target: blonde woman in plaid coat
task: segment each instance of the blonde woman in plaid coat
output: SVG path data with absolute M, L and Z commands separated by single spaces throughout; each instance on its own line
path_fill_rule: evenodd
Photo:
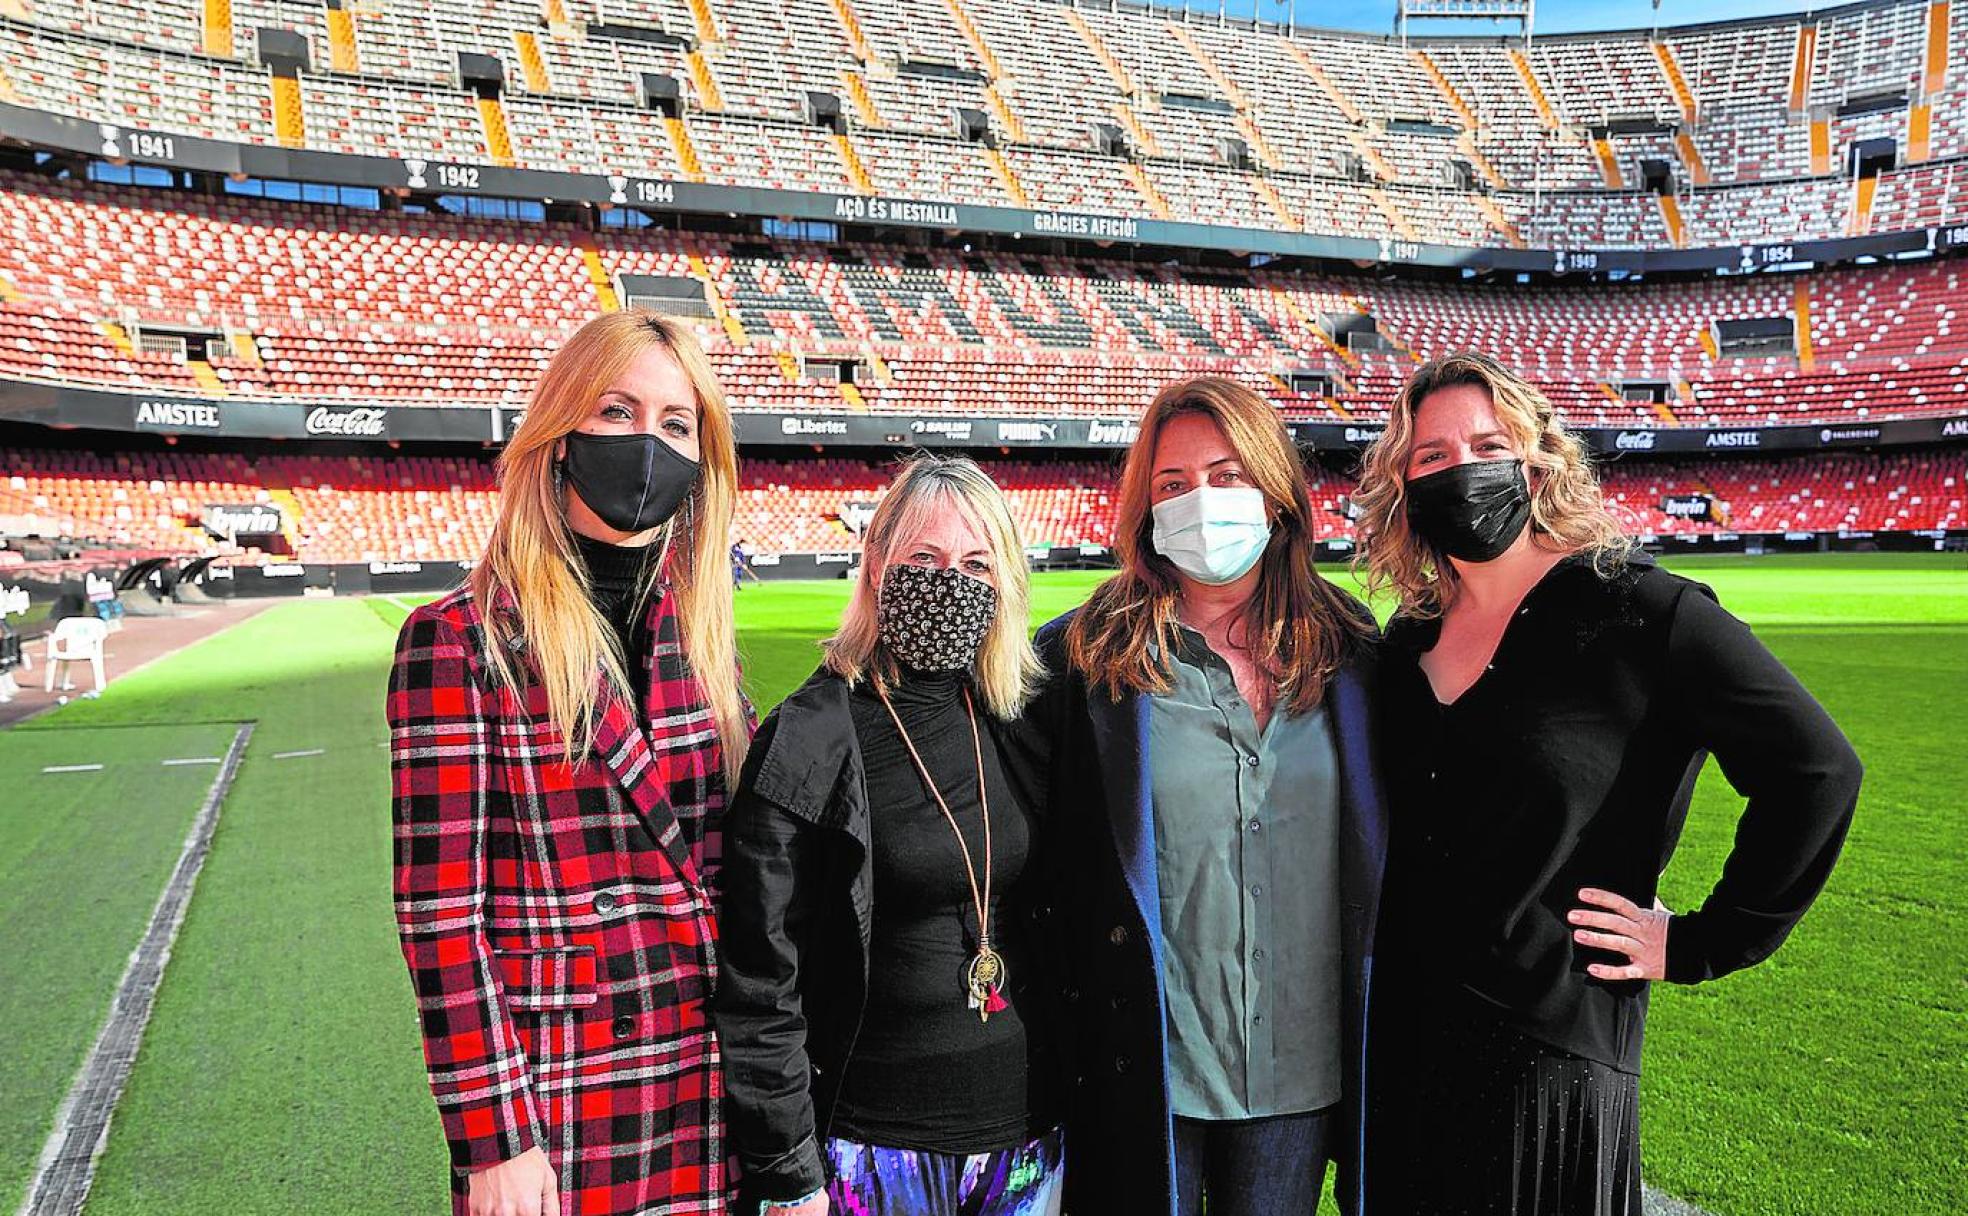
M 726 558 L 737 465 L 728 410 L 703 354 L 688 330 L 654 314 L 623 312 L 590 321 L 551 360 L 500 463 L 501 507 L 487 550 L 463 588 L 413 613 L 401 630 L 387 696 L 392 752 L 396 918 L 418 1010 L 428 1071 L 451 1156 L 456 1216 L 710 1216 L 723 1212 L 729 1177 L 719 1052 L 705 1006 L 717 975 L 712 896 L 718 861 L 718 822 L 753 723 L 738 685 Z

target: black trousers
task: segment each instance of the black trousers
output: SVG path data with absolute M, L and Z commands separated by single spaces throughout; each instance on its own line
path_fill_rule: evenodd
M 1207 1201 L 1208 1216 L 1313 1216 L 1318 1204 L 1329 1154 L 1333 1110 L 1329 1108 L 1317 1112 L 1233 1121 L 1174 1119 L 1176 1216 L 1201 1216 Z

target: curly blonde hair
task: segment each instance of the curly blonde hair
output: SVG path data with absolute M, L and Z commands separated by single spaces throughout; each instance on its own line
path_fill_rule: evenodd
M 1362 544 L 1352 563 L 1372 597 L 1392 590 L 1403 614 L 1424 619 L 1440 615 L 1455 596 L 1457 581 L 1453 564 L 1408 526 L 1406 472 L 1413 444 L 1417 411 L 1432 393 L 1467 384 L 1482 388 L 1490 399 L 1499 426 L 1512 440 L 1525 465 L 1531 488 L 1531 529 L 1569 551 L 1587 552 L 1603 577 L 1616 571 L 1634 547 L 1605 503 L 1584 446 L 1562 423 L 1554 406 L 1534 385 L 1485 354 L 1459 351 L 1424 364 L 1411 375 L 1392 406 L 1385 431 L 1363 455 L 1360 483 L 1352 497 Z

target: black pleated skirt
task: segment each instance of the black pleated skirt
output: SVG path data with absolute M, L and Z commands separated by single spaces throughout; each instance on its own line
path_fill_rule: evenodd
M 1642 1216 L 1637 1076 L 1551 1047 L 1510 1028 L 1491 1005 L 1459 992 L 1413 1006 L 1417 993 L 1394 998 L 1409 1009 L 1376 1019 L 1369 1067 L 1366 1160 L 1367 1212 L 1380 1216 Z

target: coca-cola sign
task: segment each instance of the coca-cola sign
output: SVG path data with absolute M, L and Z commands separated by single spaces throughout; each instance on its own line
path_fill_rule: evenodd
M 315 407 L 306 414 L 305 431 L 310 436 L 325 435 L 359 437 L 382 437 L 386 434 L 387 412 L 381 408 L 361 407 L 342 409 Z

